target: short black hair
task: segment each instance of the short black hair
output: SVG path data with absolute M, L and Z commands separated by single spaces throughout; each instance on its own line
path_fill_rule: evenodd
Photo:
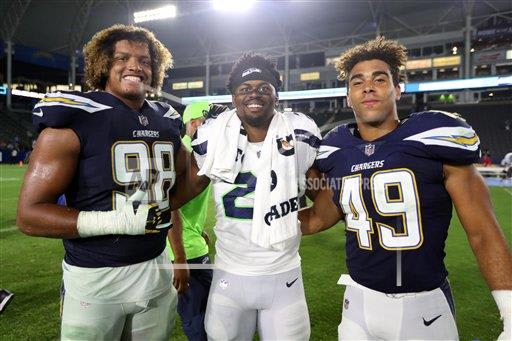
M 276 62 L 275 60 L 260 54 L 244 53 L 235 63 L 232 68 L 227 81 L 226 85 L 232 94 L 234 92 L 233 85 L 233 78 L 248 68 L 255 67 L 269 70 L 269 71 L 276 79 L 276 83 L 279 87 L 274 90 L 278 91 L 282 84 L 279 72 L 276 67 Z

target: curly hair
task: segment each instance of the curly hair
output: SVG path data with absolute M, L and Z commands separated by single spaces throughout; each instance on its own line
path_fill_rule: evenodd
M 148 47 L 151 59 L 151 70 L 152 72 L 151 87 L 160 90 L 165 76 L 165 72 L 173 66 L 173 59 L 169 50 L 156 38 L 154 34 L 147 29 L 135 26 L 129 26 L 117 24 L 96 33 L 88 43 L 84 46 L 83 51 L 85 59 L 85 83 L 90 88 L 104 90 L 108 77 L 109 71 L 112 65 L 114 51 L 116 42 L 122 40 L 126 40 L 145 43 Z
M 270 58 L 260 54 L 244 53 L 235 63 L 232 68 L 229 75 L 228 79 L 226 83 L 227 88 L 233 93 L 233 78 L 244 70 L 252 67 L 256 67 L 269 70 L 272 75 L 276 78 L 276 83 L 278 87 L 275 91 L 278 91 L 282 84 L 279 72 L 276 67 L 276 61 Z
M 380 60 L 388 64 L 393 78 L 393 82 L 396 87 L 401 81 L 405 81 L 405 75 L 401 72 L 400 68 L 405 65 L 407 60 L 406 47 L 395 41 L 384 39 L 386 38 L 382 36 L 377 38 L 356 46 L 342 53 L 335 66 L 338 73 L 338 79 L 346 81 L 352 68 L 359 62 L 375 59 Z

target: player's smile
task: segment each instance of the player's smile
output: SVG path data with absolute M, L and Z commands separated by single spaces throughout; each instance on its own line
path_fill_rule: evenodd
M 252 100 L 252 99 L 243 104 L 250 112 L 255 113 L 257 113 L 261 111 L 265 106 L 265 102 L 258 99 L 259 100 Z
M 123 101 L 135 110 L 138 110 L 144 99 L 146 94 L 146 85 L 150 84 L 152 75 L 151 64 L 151 59 L 148 47 L 146 44 L 139 42 L 124 40 L 116 42 L 113 57 L 112 64 L 106 85 L 104 89 Z
M 143 82 L 145 78 L 146 77 L 135 75 L 126 75 L 122 77 L 122 80 L 130 82 L 139 83 Z
M 237 113 L 242 122 L 254 126 L 260 126 L 269 123 L 274 113 L 274 110 L 277 99 L 276 93 L 274 87 L 265 81 L 259 80 L 251 80 L 243 83 L 235 90 L 233 97 L 233 103 L 237 109 Z

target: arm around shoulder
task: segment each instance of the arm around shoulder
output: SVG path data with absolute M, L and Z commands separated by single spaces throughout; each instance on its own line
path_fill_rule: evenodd
M 176 176 L 176 182 L 171 191 L 170 200 L 171 209 L 177 209 L 182 206 L 205 190 L 210 182 L 209 178 L 205 176 L 201 176 L 197 175 L 199 168 L 195 160 L 194 155 L 185 150 L 185 149 L 182 145 L 177 154 L 175 162 Z
M 340 209 L 333 203 L 332 198 L 333 194 L 330 189 L 322 189 L 317 192 L 313 206 L 300 211 L 298 215 L 301 223 L 301 228 L 302 234 L 312 234 L 320 232 L 333 226 L 344 217 Z

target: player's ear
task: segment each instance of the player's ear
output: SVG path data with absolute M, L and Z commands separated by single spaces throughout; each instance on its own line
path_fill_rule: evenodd
M 352 106 L 348 91 L 348 86 L 347 89 L 347 96 L 346 94 L 347 103 L 348 107 L 352 108 Z
M 233 94 L 232 97 L 232 104 L 233 108 L 236 108 L 235 100 L 235 96 Z
M 397 84 L 395 87 L 396 94 L 395 98 L 395 102 L 396 101 L 400 100 L 401 96 L 401 89 L 400 84 Z

